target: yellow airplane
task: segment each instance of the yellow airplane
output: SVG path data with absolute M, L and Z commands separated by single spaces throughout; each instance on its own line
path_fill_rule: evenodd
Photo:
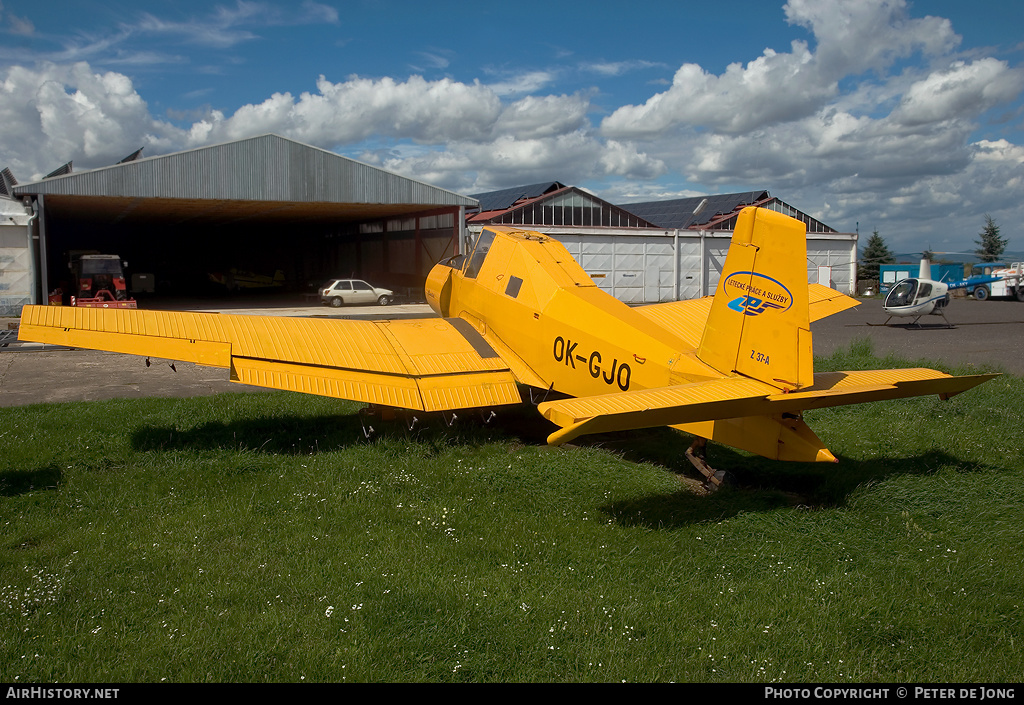
M 24 307 L 19 339 L 186 361 L 228 369 L 234 382 L 361 401 L 374 406 L 430 412 L 492 407 L 521 403 L 520 386 L 542 389 L 548 398 L 537 406 L 542 415 L 559 427 L 547 440 L 558 446 L 582 435 L 668 425 L 698 438 L 686 456 L 714 484 L 722 477 L 701 460 L 707 439 L 780 461 L 837 461 L 801 417 L 809 409 L 930 394 L 946 398 L 976 386 L 996 375 L 953 376 L 927 369 L 813 373 L 811 322 L 858 304 L 855 300 L 821 285 L 807 283 L 805 226 L 799 221 L 763 208 L 742 210 L 714 297 L 630 308 L 599 289 L 559 241 L 536 232 L 501 226 L 485 226 L 470 253 L 435 265 L 426 282 L 426 299 L 439 318 L 370 321 L 38 306 Z

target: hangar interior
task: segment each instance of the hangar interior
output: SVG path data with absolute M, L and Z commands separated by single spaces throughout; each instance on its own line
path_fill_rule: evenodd
M 463 208 L 476 205 L 475 200 L 275 135 L 264 136 L 157 157 L 125 161 L 114 166 L 77 173 L 71 171 L 12 188 L 14 198 L 30 199 L 38 215 L 38 238 L 46 263 L 39 281 L 39 291 L 70 290 L 68 262 L 73 254 L 91 251 L 120 256 L 137 293 L 187 297 L 276 289 L 307 293 L 330 277 L 359 277 L 398 291 L 417 289 L 436 260 L 457 252 Z
M 155 293 L 177 297 L 231 293 L 266 287 L 254 286 L 282 272 L 285 290 L 307 292 L 331 277 L 359 277 L 385 287 L 412 287 L 422 283 L 429 265 L 454 250 L 453 229 L 458 213 L 445 208 L 438 211 L 403 208 L 395 204 L 368 207 L 351 204 L 284 204 L 265 201 L 142 199 L 66 196 L 44 196 L 48 278 L 50 291 L 60 285 L 67 292 L 68 258 L 75 251 L 90 250 L 119 255 L 126 263 L 127 275 L 152 274 Z

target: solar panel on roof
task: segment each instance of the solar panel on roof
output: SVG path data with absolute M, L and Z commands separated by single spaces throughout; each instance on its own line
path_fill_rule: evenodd
M 10 169 L 6 167 L 0 172 L 0 194 L 9 197 L 13 197 L 13 188 L 18 183 Z
M 693 224 L 705 223 L 719 214 L 731 213 L 739 207 L 751 204 L 768 197 L 768 191 L 749 191 L 740 193 L 711 195 L 661 201 L 621 204 L 622 208 L 662 228 L 686 228 Z M 693 212 L 704 198 L 709 202 L 695 218 Z
M 565 186 L 558 182 L 544 182 L 537 184 L 518 186 L 500 190 L 471 195 L 470 197 L 479 201 L 481 212 L 507 209 L 521 199 L 538 197 L 549 192 Z
M 140 148 L 117 162 L 117 164 L 122 164 L 134 161 L 140 157 L 142 152 L 144 148 Z
M 65 175 L 72 173 L 73 167 L 73 162 L 69 161 L 43 177 L 43 179 L 53 178 L 53 177 Z

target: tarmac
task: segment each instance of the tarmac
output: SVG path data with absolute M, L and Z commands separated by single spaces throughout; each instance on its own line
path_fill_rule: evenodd
M 0 408 L 44 402 L 90 401 L 115 398 L 184 397 L 230 392 L 256 392 L 264 389 L 229 382 L 227 370 L 152 358 L 148 367 L 144 357 L 18 342 L 7 328 L 17 325 L 17 319 L 0 319 Z M 917 327 L 907 319 L 892 319 L 889 326 L 879 298 L 865 298 L 859 306 L 811 324 L 815 356 L 826 356 L 860 339 L 871 339 L 876 356 L 891 354 L 914 361 L 935 361 L 1024 375 L 1024 302 L 955 298 L 945 310 L 950 328 L 940 316 L 924 316 Z M 223 302 L 177 300 L 148 307 L 254 315 L 271 315 L 369 319 L 434 317 L 427 304 L 332 308 L 295 301 L 281 303 L 256 300 Z

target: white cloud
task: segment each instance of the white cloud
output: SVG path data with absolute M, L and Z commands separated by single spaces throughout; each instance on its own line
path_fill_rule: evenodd
M 385 160 L 382 165 L 387 169 L 419 179 L 468 192 L 480 192 L 515 184 L 553 179 L 568 183 L 578 183 L 586 179 L 603 177 L 612 174 L 629 178 L 650 178 L 664 173 L 664 163 L 638 151 L 631 145 L 618 143 L 605 143 L 583 130 L 555 136 L 527 139 L 504 136 L 485 142 L 448 144 L 443 151 L 437 150 L 409 157 L 398 157 Z
M 488 83 L 489 88 L 498 96 L 506 96 L 530 94 L 543 89 L 555 80 L 554 74 L 550 71 L 536 70 L 512 75 L 500 81 Z
M 817 40 L 815 55 L 825 74 L 837 78 L 871 70 L 882 71 L 897 59 L 907 57 L 919 50 L 927 56 L 941 55 L 955 48 L 960 41 L 948 19 L 929 16 L 917 20 L 908 16 L 908 3 L 904 0 L 789 0 L 783 8 L 789 23 L 808 28 Z
M 13 34 L 25 36 L 30 36 L 34 34 L 35 30 L 34 24 L 28 19 L 9 12 L 4 13 L 4 8 L 2 2 L 0 2 L 0 16 L 9 27 L 9 29 Z
M 605 76 L 619 76 L 633 71 L 651 68 L 664 67 L 664 64 L 643 60 L 626 60 L 628 61 L 608 62 L 585 62 L 580 65 L 581 70 L 592 72 Z
M 601 131 L 609 137 L 641 138 L 657 136 L 679 125 L 700 126 L 724 132 L 744 132 L 766 125 L 801 117 L 813 111 L 837 92 L 835 81 L 821 81 L 811 62 L 812 56 L 802 42 L 793 42 L 791 54 L 780 54 L 768 48 L 760 57 L 744 66 L 738 63 L 730 64 L 722 76 L 713 76 L 696 64 L 684 64 L 675 74 L 672 85 L 667 91 L 656 94 L 641 106 L 622 106 L 602 121 Z
M 731 63 L 723 74 L 714 76 L 696 64 L 684 64 L 677 72 L 669 89 L 654 95 L 643 104 L 620 107 L 602 122 L 602 132 L 611 137 L 651 138 L 679 127 L 702 127 L 725 133 L 743 133 L 812 115 L 839 98 L 839 80 L 871 70 L 881 72 L 897 60 L 919 51 L 932 58 L 952 49 L 960 42 L 948 20 L 932 17 L 909 19 L 905 0 L 790 0 L 784 8 L 789 22 L 810 29 L 817 43 L 812 52 L 804 41 L 792 41 L 789 53 L 766 48 L 760 57 L 746 64 Z M 992 89 L 990 95 L 1006 96 L 1004 90 Z M 985 67 L 992 78 L 998 71 Z
M 245 105 L 229 114 L 212 109 L 183 128 L 154 119 L 129 78 L 116 72 L 96 73 L 83 61 L 70 66 L 48 64 L 38 70 L 21 67 L 9 68 L 3 87 L 7 113 L 0 116 L 15 129 L 0 136 L 0 149 L 17 173 L 37 175 L 70 158 L 81 168 L 106 166 L 138 146 L 147 146 L 147 156 L 271 132 L 330 149 L 385 139 L 433 146 L 426 150 L 397 149 L 390 156 L 375 159 L 385 167 L 448 187 L 468 181 L 458 173 L 473 173 L 473 181 L 504 185 L 510 180 L 547 178 L 552 172 L 577 181 L 612 174 L 648 179 L 665 171 L 664 163 L 623 141 L 606 141 L 593 134 L 587 116 L 591 104 L 585 94 L 528 96 L 506 104 L 490 86 L 445 79 L 430 81 L 415 75 L 404 81 L 355 77 L 334 83 L 321 76 L 315 92 L 275 93 L 261 102 Z
M 344 82 L 334 83 L 321 76 L 317 82 L 318 93 L 304 92 L 297 99 L 289 93 L 275 93 L 261 103 L 242 106 L 228 117 L 216 110 L 189 130 L 188 147 L 210 142 L 221 142 L 269 132 L 277 133 L 320 146 L 330 146 L 357 143 L 371 137 L 388 137 L 428 143 L 438 143 L 457 138 L 482 138 L 489 134 L 501 111 L 500 99 L 481 84 L 466 84 L 446 79 L 430 82 L 416 75 L 403 82 L 391 78 L 373 79 L 353 77 Z
M 336 24 L 340 20 L 336 8 L 309 0 L 302 3 L 297 11 L 267 3 L 237 0 L 234 6 L 217 5 L 210 14 L 181 21 L 171 21 L 160 18 L 150 13 L 142 13 L 137 21 L 124 23 L 122 27 L 127 32 L 178 36 L 184 41 L 219 48 L 228 48 L 245 41 L 256 39 L 259 35 L 243 27 L 254 28 L 327 23 Z
M 217 48 L 229 48 L 241 42 L 255 40 L 258 36 L 249 30 L 239 29 L 227 18 L 222 17 L 221 21 L 211 22 L 208 18 L 179 22 L 165 20 L 149 13 L 143 13 L 140 18 L 128 28 L 132 32 L 162 35 L 174 35 L 186 42 L 204 45 Z
M 1001 103 L 1009 102 L 1024 89 L 1024 72 L 1010 69 L 1006 63 L 991 57 L 968 63 L 958 61 L 946 70 L 936 71 L 916 82 L 907 90 L 893 116 L 894 120 L 903 125 L 912 126 L 938 123 L 975 116 Z
M 586 115 L 590 107 L 589 100 L 580 94 L 572 96 L 528 96 L 504 107 L 495 123 L 493 133 L 497 135 L 514 136 L 521 138 L 530 138 L 552 136 L 575 131 L 588 125 Z
M 0 152 L 19 179 L 25 180 L 46 172 L 68 160 L 76 160 L 95 165 L 113 162 L 132 150 L 151 142 L 151 136 L 164 131 L 166 126 L 152 119 L 145 103 L 126 76 L 114 72 L 94 73 L 87 64 L 82 62 L 69 65 L 45 64 L 35 69 L 11 67 L 0 81 L 0 123 L 5 124 Z

